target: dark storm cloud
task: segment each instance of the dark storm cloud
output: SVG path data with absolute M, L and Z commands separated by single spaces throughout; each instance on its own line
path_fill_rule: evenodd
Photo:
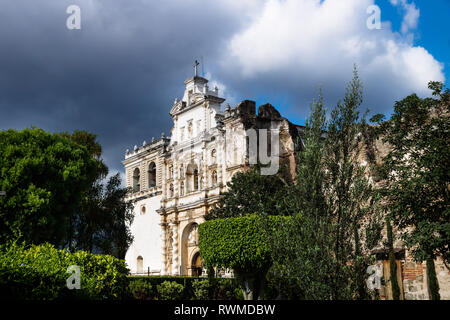
M 337 28 L 326 17 L 321 23 L 322 33 L 310 35 L 315 29 L 308 26 L 309 17 L 320 7 L 316 6 L 310 12 L 290 8 L 305 1 L 293 0 L 266 2 L 262 0 L 240 1 L 222 0 L 209 1 L 193 0 L 38 0 L 0 0 L 0 129 L 29 127 L 33 125 L 54 132 L 82 129 L 98 134 L 104 149 L 104 158 L 111 169 L 123 171 L 121 163 L 125 150 L 170 130 L 172 122 L 168 113 L 176 97 L 181 98 L 184 86 L 183 81 L 193 73 L 192 62 L 202 56 L 205 60 L 205 72 L 225 88 L 225 96 L 231 104 L 243 99 L 253 99 L 260 103 L 269 102 L 280 108 L 281 113 L 299 123 L 308 113 L 310 103 L 322 85 L 327 106 L 331 108 L 344 93 L 345 83 L 351 79 L 353 62 L 358 62 L 366 90 L 366 105 L 374 112 L 389 113 L 395 100 L 410 93 L 410 87 L 423 88 L 416 80 L 421 78 L 421 71 L 414 67 L 423 65 L 424 73 L 432 69 L 438 74 L 437 62 L 423 50 L 398 43 L 388 29 L 380 33 L 369 33 L 364 29 L 342 26 L 346 38 L 340 39 L 331 32 Z M 81 7 L 81 30 L 66 29 L 67 7 L 73 4 Z M 387 43 L 387 39 L 404 53 L 392 58 L 382 45 L 371 50 L 370 43 Z M 351 0 L 360 10 L 352 11 L 365 26 L 365 8 L 372 0 Z M 346 60 L 333 51 L 342 44 L 351 53 Z M 390 70 L 394 69 L 410 71 L 403 76 L 391 76 Z M 361 43 L 366 43 L 362 50 L 369 50 L 370 54 L 353 54 Z M 387 62 L 380 66 L 374 64 L 380 57 Z M 355 35 L 364 41 L 351 45 Z M 345 11 L 332 9 L 335 15 L 345 15 Z M 356 19 L 342 19 L 350 24 Z M 311 54 L 312 48 L 321 55 Z M 322 2 L 331 5 L 338 2 Z
M 99 139 L 104 147 L 105 158 L 112 169 L 120 169 L 124 150 L 171 129 L 171 120 L 168 113 L 175 97 L 180 97 L 183 90 L 183 81 L 194 72 L 191 66 L 195 58 L 217 56 L 226 38 L 240 25 L 233 18 L 233 14 L 224 7 L 211 5 L 198 1 L 53 1 L 1 1 L 0 22 L 0 129 L 36 126 L 51 131 L 71 131 L 75 129 L 83 129 L 99 134 Z M 71 3 L 81 7 L 81 30 L 67 30 L 66 25 L 66 9 Z

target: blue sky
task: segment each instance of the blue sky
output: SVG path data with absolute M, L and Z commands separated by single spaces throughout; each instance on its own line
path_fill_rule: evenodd
M 411 35 L 410 39 L 413 46 L 418 46 L 423 47 L 438 61 L 444 65 L 443 71 L 445 78 L 444 83 L 448 86 L 450 74 L 450 0 L 417 0 L 413 1 L 405 1 L 409 4 L 414 4 L 420 12 L 417 27 L 410 31 Z M 394 6 L 390 0 L 376 0 L 375 4 L 379 6 L 381 11 L 381 18 L 382 22 L 389 22 L 392 31 L 401 35 L 402 22 L 405 14 L 405 9 L 400 5 Z M 289 111 L 293 102 L 288 95 L 276 95 L 272 101 L 278 107 L 283 111 L 289 113 L 289 119 L 298 124 L 304 125 L 306 113 L 298 114 Z M 257 104 L 262 104 L 267 102 L 267 92 L 259 92 L 256 99 Z M 381 111 L 388 117 L 392 113 L 393 107 Z M 328 109 L 332 108 L 334 101 L 329 100 Z M 371 106 L 370 110 L 377 110 Z
M 447 86 L 450 78 L 450 0 L 414 0 L 415 4 L 420 11 L 420 16 L 418 24 L 418 28 L 415 32 L 414 40 L 414 44 L 426 48 L 439 61 L 445 64 L 444 70 Z M 401 8 L 395 7 L 387 0 L 377 0 L 376 4 L 380 7 L 382 20 L 387 20 L 391 21 L 393 30 L 400 32 L 403 12 Z

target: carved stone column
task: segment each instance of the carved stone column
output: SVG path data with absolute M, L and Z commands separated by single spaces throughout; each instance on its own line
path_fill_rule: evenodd
M 166 179 L 166 177 L 169 175 L 166 173 L 167 169 L 167 163 L 165 159 L 161 159 L 160 163 L 160 167 L 161 185 L 162 197 L 164 200 L 168 198 Z
M 171 228 L 172 226 L 172 235 L 173 239 L 172 244 L 172 275 L 180 275 L 179 254 L 178 232 L 178 223 L 179 222 L 175 221 L 170 223 Z
M 205 190 L 210 186 L 209 180 L 208 163 L 209 159 L 208 150 L 206 149 L 206 145 L 205 143 L 202 151 L 203 153 L 203 166 L 202 171 L 203 183 L 202 187 L 204 191 Z
M 161 238 L 162 242 L 161 249 L 161 256 L 162 266 L 161 275 L 167 275 L 167 268 L 168 264 L 167 257 L 168 259 L 167 244 L 167 236 L 166 238 L 167 223 L 164 222 L 164 216 L 161 216 L 161 224 L 160 222 L 161 228 Z

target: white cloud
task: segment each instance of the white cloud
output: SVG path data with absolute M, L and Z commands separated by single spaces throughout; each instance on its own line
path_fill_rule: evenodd
M 411 93 L 428 94 L 427 83 L 431 80 L 444 81 L 443 67 L 426 49 L 413 46 L 407 37 L 392 32 L 389 22 L 382 22 L 381 30 L 369 30 L 366 26 L 367 15 L 366 11 L 367 7 L 374 4 L 374 0 L 267 0 L 260 14 L 247 28 L 236 34 L 229 42 L 229 56 L 224 58 L 224 64 L 237 63 L 242 76 L 258 81 L 261 75 L 282 75 L 286 83 L 296 83 L 302 91 L 301 86 L 316 86 L 320 83 L 325 86 L 348 81 L 353 63 L 358 65 L 367 92 L 382 94 L 391 99 L 396 99 Z M 416 26 L 419 13 L 414 4 L 399 0 L 409 10 L 405 16 L 405 30 Z M 396 0 L 390 1 L 397 4 Z
M 406 13 L 403 20 L 401 29 L 402 33 L 406 33 L 407 32 L 411 29 L 413 29 L 417 28 L 419 18 L 420 14 L 420 10 L 417 9 L 414 3 L 409 4 L 405 2 L 404 6 Z
M 405 12 L 402 23 L 401 27 L 401 31 L 404 35 L 405 34 L 409 31 L 417 28 L 420 15 L 420 11 L 416 6 L 414 2 L 409 3 L 407 0 L 390 0 L 390 3 L 394 6 L 398 6 L 400 5 Z

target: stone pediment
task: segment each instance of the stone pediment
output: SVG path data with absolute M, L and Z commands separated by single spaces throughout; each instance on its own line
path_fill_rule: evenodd
M 173 107 L 171 108 L 170 113 L 172 116 L 184 109 L 186 106 L 186 102 L 182 101 L 177 101 L 179 102 L 174 103 Z

